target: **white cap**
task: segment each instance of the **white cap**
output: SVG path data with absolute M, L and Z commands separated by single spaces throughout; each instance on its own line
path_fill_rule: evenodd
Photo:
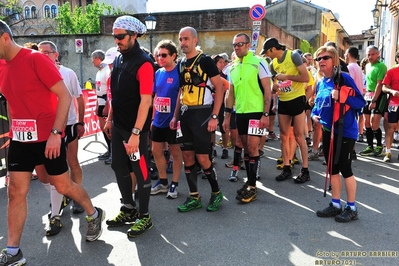
M 117 47 L 111 47 L 113 48 L 108 49 L 105 54 L 105 59 L 101 62 L 107 64 L 111 64 L 115 61 L 114 60 L 120 53 L 117 49 Z

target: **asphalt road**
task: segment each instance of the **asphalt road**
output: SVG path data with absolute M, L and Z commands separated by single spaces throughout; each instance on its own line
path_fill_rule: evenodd
M 28 265 L 300 265 L 398 265 L 399 241 L 398 219 L 399 172 L 398 149 L 393 149 L 393 163 L 383 163 L 381 158 L 358 157 L 353 163 L 353 170 L 357 179 L 357 203 L 359 214 L 358 220 L 345 224 L 335 222 L 333 218 L 318 218 L 314 212 L 327 206 L 331 198 L 329 193 L 325 199 L 323 193 L 326 167 L 319 161 L 310 162 L 311 181 L 304 184 L 295 184 L 293 180 L 278 182 L 274 178 L 281 172 L 275 168 L 280 152 L 280 141 L 268 141 L 264 149 L 265 157 L 261 159 L 261 178 L 258 183 L 258 200 L 248 204 L 240 204 L 235 200 L 236 190 L 242 186 L 245 171 L 239 172 L 240 180 L 235 183 L 227 181 L 231 169 L 225 168 L 224 163 L 230 160 L 233 151 L 229 150 L 229 159 L 217 159 L 216 166 L 220 185 L 225 197 L 221 210 L 214 213 L 207 212 L 205 207 L 210 197 L 210 187 L 207 180 L 198 179 L 204 207 L 187 213 L 179 213 L 176 208 L 189 194 L 183 171 L 179 185 L 179 197 L 171 201 L 163 194 L 150 197 L 150 209 L 154 227 L 145 234 L 135 239 L 126 238 L 127 226 L 109 229 L 104 225 L 103 235 L 95 242 L 86 242 L 84 238 L 87 228 L 84 214 L 76 215 L 67 207 L 62 216 L 64 226 L 57 236 L 45 237 L 49 207 L 49 195 L 39 181 L 32 181 L 28 199 L 29 211 L 21 246 Z M 95 158 L 106 150 L 101 143 L 94 142 L 94 136 L 80 140 L 79 157 L 83 165 L 84 185 L 95 205 L 104 209 L 110 219 L 118 213 L 120 205 L 120 195 L 112 169 Z M 0 226 L 0 246 L 5 248 L 7 236 L 7 196 L 3 176 L 0 180 Z M 365 143 L 356 144 L 358 152 L 365 148 Z M 296 166 L 293 170 L 298 175 L 301 166 Z M 220 157 L 222 149 L 216 148 Z M 345 192 L 341 197 L 345 201 Z M 87 148 L 82 148 L 90 142 Z

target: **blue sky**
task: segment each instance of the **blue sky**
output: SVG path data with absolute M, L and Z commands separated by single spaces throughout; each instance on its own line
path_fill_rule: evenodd
M 348 34 L 352 35 L 355 34 L 361 34 L 361 31 L 368 29 L 373 25 L 373 20 L 371 11 L 374 7 L 376 0 L 311 0 L 311 3 L 318 5 L 331 10 L 334 14 L 339 14 L 339 20 Z M 255 4 L 260 4 L 265 5 L 266 1 L 252 0 L 201 0 L 197 1 L 177 0 L 171 0 L 167 1 L 163 0 L 148 0 L 147 5 L 147 12 L 154 12 L 185 11 L 192 10 L 215 9 L 225 8 L 246 7 L 252 6 Z

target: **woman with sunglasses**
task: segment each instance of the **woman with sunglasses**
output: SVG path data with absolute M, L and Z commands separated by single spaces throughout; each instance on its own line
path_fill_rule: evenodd
M 155 185 L 151 188 L 151 195 L 162 193 L 167 193 L 167 198 L 172 199 L 176 199 L 178 194 L 177 189 L 182 166 L 182 155 L 180 145 L 176 141 L 176 130 L 170 129 L 169 124 L 173 117 L 173 113 L 175 109 L 180 86 L 179 77 L 179 71 L 176 62 L 178 52 L 176 44 L 169 40 L 161 40 L 155 49 L 158 63 L 161 68 L 156 71 L 155 76 L 153 93 L 155 93 L 154 103 L 154 107 L 151 132 L 152 147 L 152 151 L 159 174 L 159 179 Z M 166 141 L 169 145 L 170 150 L 173 158 L 173 178 L 169 187 L 168 183 L 166 168 L 166 161 L 163 150 L 165 146 Z
M 352 152 L 358 133 L 358 127 L 356 119 L 356 111 L 365 105 L 365 101 L 354 81 L 347 73 L 339 73 L 339 59 L 337 50 L 333 47 L 329 46 L 322 46 L 317 50 L 315 54 L 321 76 L 316 86 L 316 93 L 315 104 L 311 114 L 313 120 L 320 123 L 322 127 L 322 138 L 324 155 L 327 162 L 330 155 L 333 163 L 329 170 L 332 188 L 332 200 L 328 207 L 322 210 L 316 211 L 317 217 L 335 217 L 335 221 L 340 222 L 349 222 L 358 218 L 358 212 L 355 205 L 356 187 L 356 181 L 351 168 L 351 158 Z M 338 124 L 334 123 L 333 153 L 329 154 L 331 135 L 333 128 L 333 113 L 337 111 L 338 105 L 334 106 L 337 100 L 344 97 L 345 86 L 350 88 L 346 91 L 349 91 L 345 106 L 347 109 L 343 116 L 342 140 L 338 144 Z M 344 179 L 347 197 L 347 202 L 343 210 L 340 203 L 342 183 L 340 176 L 340 172 Z M 340 147 L 339 159 L 337 163 L 333 162 L 337 148 Z M 337 77 L 339 75 L 340 85 L 334 83 Z

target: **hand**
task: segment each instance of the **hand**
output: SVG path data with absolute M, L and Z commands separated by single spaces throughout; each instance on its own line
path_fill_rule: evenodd
M 61 137 L 61 135 L 51 133 L 49 138 L 47 141 L 45 151 L 45 157 L 49 159 L 54 159 L 60 156 Z
M 210 118 L 208 124 L 207 130 L 210 132 L 212 132 L 216 131 L 218 123 L 218 119 L 214 119 Z
M 107 136 L 110 140 L 111 138 L 112 126 L 112 122 L 110 121 L 106 121 L 104 126 L 103 131 Z
M 320 116 L 313 116 L 312 119 L 315 123 L 320 123 L 319 120 L 320 120 Z
M 332 97 L 335 101 L 337 101 L 339 97 L 339 92 L 340 91 L 333 89 L 331 93 Z
M 139 149 L 139 145 L 140 137 L 139 135 L 131 134 L 130 138 L 129 139 L 127 144 L 125 145 L 126 153 L 129 155 L 138 151 Z
M 170 129 L 172 130 L 176 130 L 176 117 L 173 117 L 171 121 L 170 122 Z
M 287 80 L 287 75 L 279 73 L 275 75 L 275 78 L 280 81 L 284 81 Z
M 371 102 L 368 108 L 370 110 L 375 109 L 376 105 L 376 103 L 375 102 Z
M 267 117 L 263 115 L 262 116 L 260 120 L 260 128 L 268 128 L 269 126 L 269 117 Z
M 275 93 L 279 92 L 279 88 L 278 84 L 274 84 L 273 83 L 272 88 L 273 93 Z
M 85 132 L 85 127 L 83 125 L 79 124 L 78 123 L 77 128 L 78 139 L 82 137 L 83 137 L 83 136 Z

